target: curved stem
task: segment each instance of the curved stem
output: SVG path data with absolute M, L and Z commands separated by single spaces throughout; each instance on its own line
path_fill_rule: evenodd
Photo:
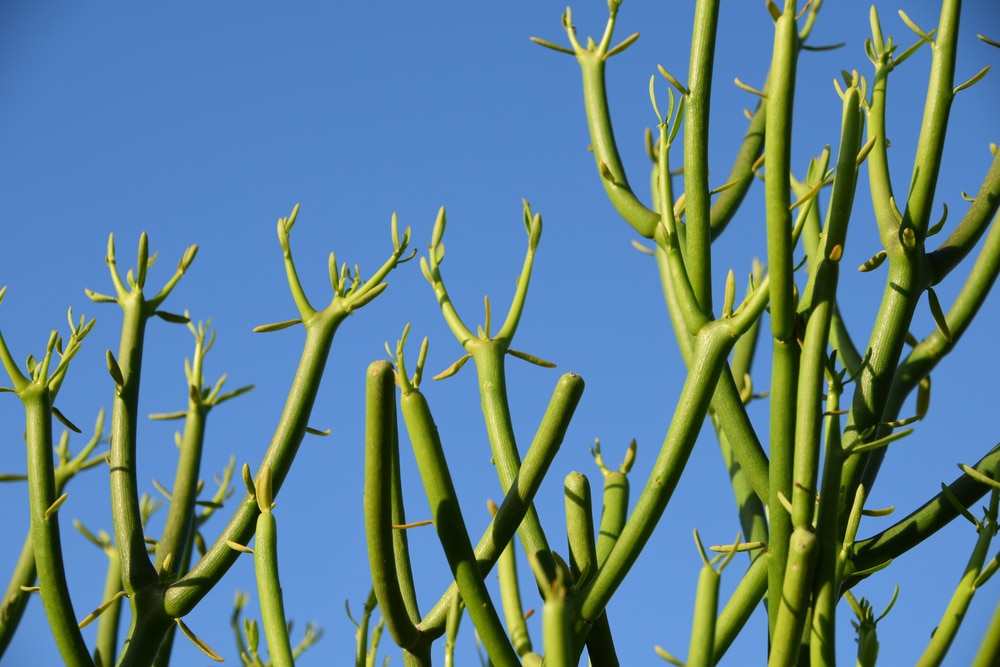
M 480 540 L 475 550 L 481 576 L 485 577 L 493 566 L 502 551 L 517 531 L 563 439 L 584 387 L 583 380 L 578 376 L 566 373 L 558 383 L 543 418 L 514 483 L 508 491 L 493 520 Z M 420 624 L 421 629 L 431 638 L 440 636 L 449 610 L 454 599 L 459 593 L 457 585 L 453 582 Z
M 437 534 L 466 607 L 489 656 L 499 665 L 518 665 L 519 661 L 507 637 L 488 592 L 482 579 L 437 431 L 426 400 L 416 388 L 411 386 L 409 390 L 404 390 L 401 400 L 403 415 L 415 454 Z
M 617 149 L 613 131 L 607 97 L 605 77 L 606 60 L 604 54 L 577 51 L 577 57 L 582 71 L 584 100 L 592 148 L 602 184 L 611 202 L 619 214 L 643 237 L 653 238 L 660 216 L 640 202 L 631 189 Z
M 638 556 L 663 512 L 681 475 L 698 435 L 727 355 L 734 341 L 721 321 L 707 325 L 696 341 L 694 358 L 666 437 L 646 484 L 626 525 L 596 577 L 577 593 L 575 602 L 579 610 L 580 623 L 587 624 L 596 620 Z M 578 636 L 584 626 L 577 626 Z
M 367 373 L 366 410 L 366 438 L 364 507 L 369 560 L 372 574 L 373 588 L 387 626 L 394 640 L 400 647 L 411 649 L 422 641 L 421 634 L 411 619 L 401 589 L 393 534 L 392 499 L 394 491 L 392 483 L 392 464 L 397 455 L 393 450 L 398 447 L 394 426 L 396 409 L 393 369 L 389 361 L 377 361 L 370 365 Z M 405 572 L 409 570 L 409 563 L 404 563 Z

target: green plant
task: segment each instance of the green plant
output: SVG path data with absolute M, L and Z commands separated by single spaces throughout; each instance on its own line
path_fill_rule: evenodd
M 843 104 L 839 146 L 799 166 L 792 155 L 796 71 L 821 4 L 768 6 L 775 23 L 773 63 L 728 179 L 714 184 L 708 174 L 708 124 L 719 2 L 698 1 L 687 83 L 660 67 L 649 88 L 657 129 L 646 142 L 653 165 L 651 207 L 634 194 L 613 135 L 605 82 L 606 61 L 632 45 L 635 34 L 612 46 L 619 2 L 612 0 L 607 28 L 599 41 L 579 41 L 568 9 L 563 18 L 569 47 L 537 38 L 539 44 L 573 56 L 582 69 L 585 106 L 597 173 L 609 199 L 655 259 L 678 345 L 689 370 L 647 482 L 631 504 L 629 476 L 637 453 L 634 443 L 618 471 L 607 468 L 598 444 L 593 452 L 603 483 L 601 516 L 596 518 L 588 475 L 571 472 L 565 479 L 566 526 L 544 526 L 532 502 L 562 443 L 583 391 L 583 378 L 563 374 L 524 458 L 517 447 L 505 366 L 508 355 L 546 368 L 553 364 L 513 347 L 542 233 L 542 217 L 523 205 L 528 248 L 508 315 L 495 332 L 487 299 L 484 324 L 473 332 L 450 299 L 442 271 L 446 214 L 441 209 L 419 265 L 463 354 L 435 379 L 446 379 L 473 361 L 489 443 L 503 495 L 488 528 L 474 541 L 431 410 L 434 396 L 423 381 L 429 343 L 407 352 L 408 324 L 388 360 L 374 361 L 367 373 L 365 522 L 373 590 L 358 626 L 356 663 L 374 664 L 381 624 L 369 638 L 369 621 L 376 605 L 406 664 L 427 664 L 441 635 L 450 664 L 464 610 L 494 664 L 578 664 L 585 650 L 593 664 L 618 664 L 607 606 L 641 554 L 674 495 L 706 418 L 717 434 L 735 495 L 742 535 L 711 558 L 696 535 L 702 566 L 686 665 L 712 664 L 722 657 L 762 599 L 766 604 L 771 664 L 835 664 L 836 607 L 843 597 L 858 616 L 858 663 L 871 665 L 878 654 L 877 615 L 850 589 L 960 515 L 972 521 L 979 535 L 966 572 L 923 660 L 936 665 L 947 651 L 972 596 L 1000 564 L 989 548 L 997 526 L 999 448 L 993 448 L 924 506 L 874 536 L 860 539 L 859 524 L 888 446 L 905 436 L 928 409 L 930 373 L 956 344 L 983 303 L 1000 267 L 1000 233 L 991 224 L 1000 205 L 1000 161 L 996 157 L 965 214 L 939 246 L 927 240 L 945 228 L 931 214 L 951 101 L 987 71 L 955 85 L 959 2 L 944 0 L 938 29 L 926 32 L 902 16 L 918 36 L 913 47 L 900 51 L 871 12 L 872 38 L 865 47 L 875 74 L 845 73 L 836 88 Z M 390 257 L 367 279 L 330 254 L 331 301 L 318 310 L 305 295 L 290 249 L 298 207 L 278 222 L 278 237 L 298 318 L 256 328 L 261 333 L 302 325 L 307 333 L 300 362 L 269 448 L 260 461 L 242 465 L 245 493 L 230 502 L 233 461 L 211 500 L 199 502 L 201 457 L 209 411 L 250 388 L 222 393 L 224 379 L 208 384 L 202 361 L 215 342 L 209 325 L 160 309 L 196 256 L 192 245 L 163 289 L 146 297 L 147 272 L 155 259 L 142 235 L 135 268 L 121 280 L 112 236 L 106 253 L 114 294 L 87 292 L 92 301 L 119 305 L 123 319 L 119 349 L 105 354 L 112 396 L 110 447 L 99 455 L 104 423 L 76 457 L 62 438 L 53 462 L 53 418 L 78 431 L 55 405 L 64 377 L 95 321 L 70 317 L 70 336 L 50 335 L 43 357 L 21 367 L 0 337 L 0 359 L 25 410 L 31 533 L 4 600 L 0 647 L 9 641 L 35 580 L 56 642 L 66 664 L 167 664 L 176 628 L 218 659 L 182 620 L 246 551 L 253 551 L 265 641 L 272 664 L 291 664 L 294 658 L 278 580 L 276 524 L 280 517 L 279 491 L 306 433 L 322 434 L 308 425 L 334 337 L 346 317 L 381 296 L 388 275 L 409 258 L 410 234 L 392 220 Z M 143 528 L 154 508 L 141 494 L 137 462 L 138 400 L 146 327 L 154 317 L 189 325 L 196 347 L 186 371 L 188 409 L 156 417 L 185 421 L 163 533 L 151 551 Z M 58 521 L 68 479 L 108 460 L 115 536 L 86 533 L 110 558 L 104 601 L 90 618 L 101 625 L 94 652 L 82 639 L 66 582 Z M 901 207 L 893 194 L 887 148 L 887 87 L 892 71 L 921 48 L 933 51 L 930 80 L 911 184 Z M 875 319 L 860 332 L 845 323 L 839 266 L 856 219 L 855 192 L 866 167 L 882 249 L 861 269 L 872 272 L 885 262 L 884 296 Z M 399 449 L 404 430 L 414 451 L 433 523 L 455 582 L 421 615 L 409 550 Z M 764 267 L 754 264 L 745 297 L 739 300 L 734 272 L 729 271 L 718 307 L 712 243 L 727 230 L 757 177 L 764 179 L 767 255 Z M 532 642 L 521 605 L 515 548 L 524 550 L 542 601 L 541 644 Z M 761 346 L 771 362 L 767 429 L 749 418 L 751 360 Z M 247 599 L 240 596 L 233 622 L 246 663 L 263 664 L 256 622 L 238 623 Z M 960 264 L 969 264 L 965 283 L 946 312 L 934 288 Z M 736 591 L 720 609 L 720 577 L 737 576 L 739 551 L 750 556 Z M 920 342 L 910 333 L 925 295 L 935 328 Z M 210 546 L 200 542 L 205 522 L 220 511 L 230 519 Z M 996 619 L 980 645 L 980 665 L 996 660 Z M 495 564 L 500 578 L 500 608 L 485 581 Z M 119 636 L 121 598 L 128 599 L 130 627 Z M 987 493 L 992 497 L 980 520 L 968 509 Z M 757 345 L 762 324 L 767 323 L 772 344 Z M 914 393 L 916 414 L 905 412 Z M 307 629 L 306 647 L 319 635 Z M 978 257 L 966 260 L 982 238 Z

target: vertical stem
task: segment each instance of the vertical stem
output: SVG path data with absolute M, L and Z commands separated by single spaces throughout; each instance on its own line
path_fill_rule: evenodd
M 101 615 L 98 621 L 98 627 L 95 651 L 100 653 L 103 665 L 110 666 L 116 662 L 117 650 L 122 605 L 122 601 L 119 597 Z M 122 590 L 120 561 L 117 550 L 110 545 L 105 551 L 109 560 L 103 595 L 103 600 L 109 600 Z M 169 647 L 166 652 L 169 656 Z
M 904 224 L 909 223 L 917 234 L 917 238 L 923 239 L 926 233 L 941 163 L 951 105 L 954 98 L 953 91 L 961 0 L 943 0 L 940 18 L 932 48 L 933 52 L 927 93 L 919 138 L 917 144 L 910 192 L 904 214 Z
M 136 463 L 136 441 L 139 388 L 145 327 L 147 318 L 144 312 L 145 300 L 138 289 L 120 298 L 123 315 L 121 339 L 117 360 L 124 382 L 116 392 L 113 402 L 109 461 L 111 484 L 111 497 L 115 536 L 120 556 L 124 591 L 130 595 L 156 582 L 158 577 L 146 551 L 140 510 Z
M 760 554 L 753 560 L 728 601 L 720 613 L 716 622 L 715 641 L 713 656 L 717 661 L 721 660 L 725 653 L 747 622 L 766 592 L 767 580 L 767 560 L 770 556 L 765 552 Z
M 924 248 L 924 239 L 938 174 L 951 101 L 958 33 L 959 0 L 946 0 L 942 5 L 941 18 L 932 53 L 930 80 L 915 162 L 913 180 L 904 216 L 896 213 L 889 177 L 885 143 L 886 81 L 890 67 L 883 61 L 877 68 L 869 114 L 869 133 L 878 137 L 869 158 L 870 185 L 881 237 L 888 256 L 889 269 L 882 303 L 872 330 L 868 357 L 859 376 L 845 435 L 845 447 L 849 448 L 859 442 L 888 435 L 888 429 L 875 429 L 883 414 L 894 380 L 895 371 L 919 298 L 930 282 L 930 267 Z M 843 479 L 848 495 L 858 486 L 868 463 L 876 455 L 864 454 L 847 460 Z
M 788 550 L 787 573 L 783 588 L 780 593 L 768 596 L 769 600 L 777 597 L 778 611 L 774 626 L 768 665 L 772 667 L 781 667 L 798 664 L 802 648 L 803 633 L 809 612 L 811 585 L 811 573 L 815 562 L 817 550 L 816 535 L 812 530 L 797 527 L 792 534 Z
M 684 250 L 688 275 L 701 311 L 707 314 L 712 312 L 711 273 L 711 239 L 710 200 L 708 178 L 709 133 L 708 128 L 716 33 L 720 0 L 699 0 L 696 4 L 689 75 L 689 90 L 685 112 L 684 159 L 685 200 L 687 241 Z M 661 207 L 669 206 L 670 202 L 662 202 Z M 669 174 L 662 174 L 662 178 L 669 178 Z
M 51 412 L 52 400 L 48 387 L 33 384 L 18 394 L 25 405 L 28 478 L 28 487 L 30 503 L 31 533 L 42 601 L 52 633 L 65 664 L 71 666 L 89 666 L 93 664 L 78 627 L 65 575 L 58 520 L 58 511 L 49 511 L 56 499 L 52 454 Z
M 268 647 L 269 658 L 273 667 L 293 667 L 294 661 L 288 634 L 288 627 L 285 615 L 278 567 L 276 519 L 268 508 L 258 516 L 255 537 L 254 562 L 263 624 Z
M 794 444 L 799 347 L 796 338 L 795 290 L 792 260 L 793 251 L 789 185 L 792 119 L 797 49 L 797 31 L 794 0 L 786 0 L 783 14 L 776 21 L 767 115 L 766 134 L 768 139 L 765 182 L 771 326 L 773 341 L 772 381 L 771 390 L 769 507 L 770 515 L 768 590 L 776 593 L 783 588 L 788 545 L 791 537 L 791 519 L 779 499 L 779 493 L 790 500 L 792 488 Z M 772 636 L 782 596 L 774 594 L 768 596 L 769 627 Z
M 512 425 L 506 388 L 504 359 L 507 342 L 483 341 L 482 345 L 476 347 L 473 353 L 477 366 L 483 412 L 496 468 L 504 494 L 508 492 L 516 480 L 521 464 Z M 538 559 L 547 577 L 551 580 L 555 575 L 555 568 L 547 540 L 541 526 L 536 510 L 532 504 L 528 509 L 518 533 L 527 555 Z

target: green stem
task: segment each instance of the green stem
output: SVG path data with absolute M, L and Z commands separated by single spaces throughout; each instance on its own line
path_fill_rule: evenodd
M 306 339 L 301 358 L 273 438 L 260 466 L 268 466 L 272 472 L 274 495 L 278 493 L 304 435 L 337 327 L 346 316 L 342 309 L 328 309 L 317 314 L 307 325 Z M 237 559 L 239 553 L 228 547 L 228 541 L 246 544 L 253 534 L 259 510 L 253 497 L 247 494 L 239 504 L 229 522 L 215 542 L 187 574 L 165 590 L 165 611 L 171 617 L 179 617 L 187 614 L 221 578 Z
M 733 368 L 725 370 L 721 376 L 710 410 L 734 484 L 734 491 L 739 498 L 747 498 L 746 503 L 740 502 L 744 534 L 751 540 L 766 541 L 766 528 L 763 524 L 763 502 L 768 500 L 769 470 L 768 460 L 747 413 L 736 381 L 742 382 L 745 373 L 749 372 L 749 361 L 758 336 L 760 318 L 751 324 L 747 333 L 736 341 Z M 673 251 L 657 246 L 656 259 L 664 295 L 678 345 L 686 365 L 690 365 L 694 339 L 689 335 L 682 315 L 684 311 L 671 276 L 668 257 Z M 734 465 L 739 468 L 741 478 L 745 478 L 757 500 L 750 499 L 746 489 L 736 490 L 743 483 L 735 481 Z M 755 282 L 760 283 L 760 272 L 755 270 Z M 759 532 L 763 525 L 765 532 Z M 721 443 L 724 434 L 725 444 Z
M 393 368 L 389 361 L 377 361 L 370 365 L 367 372 L 366 411 L 366 437 L 364 509 L 369 560 L 372 574 L 373 588 L 387 626 L 394 640 L 400 647 L 411 649 L 423 640 L 420 632 L 411 619 L 402 593 L 396 559 L 397 555 L 393 537 L 392 497 L 394 491 L 392 483 L 392 464 L 397 455 L 393 450 L 398 446 L 394 426 L 396 410 Z M 406 562 L 405 571 L 410 569 Z
M 95 649 L 95 654 L 100 653 L 102 664 L 109 666 L 114 664 L 117 657 L 118 639 L 122 606 L 122 600 L 118 597 L 101 615 L 98 621 L 98 628 Z M 121 568 L 117 550 L 110 544 L 105 550 L 108 560 L 108 565 L 103 593 L 103 600 L 110 600 L 122 590 Z
M 168 578 L 173 578 L 183 572 L 181 568 L 184 555 L 193 536 L 195 502 L 197 498 L 198 483 L 208 408 L 191 396 L 187 413 L 176 472 L 162 538 L 157 545 L 154 567 Z M 195 364 L 200 378 L 200 357 L 196 354 Z M 171 557 L 169 571 L 164 568 L 167 556 Z M 192 384 L 191 391 L 199 391 Z
M 596 546 L 596 563 L 599 568 L 603 566 L 618 540 L 627 522 L 630 486 L 626 474 L 616 471 L 609 471 L 604 476 L 602 503 L 602 512 Z
M 849 587 L 857 583 L 857 578 L 851 579 L 853 572 L 862 572 L 883 564 L 909 551 L 960 515 L 942 491 L 920 507 L 887 529 L 855 544 L 853 560 L 845 571 L 845 585 Z M 949 492 L 962 507 L 969 508 L 990 490 L 990 486 L 964 474 L 948 485 Z M 972 468 L 986 475 L 993 473 L 1000 464 L 1000 445 L 997 445 Z
M 972 664 L 972 667 L 990 667 L 996 664 L 998 658 L 1000 658 L 1000 601 L 999 599 L 997 605 L 985 632 L 979 649 Z
M 565 584 L 557 579 L 552 585 L 546 596 L 543 608 L 542 630 L 545 649 L 544 660 L 545 667 L 569 667 L 574 664 L 573 635 L 571 628 L 571 608 L 566 599 L 567 595 Z
M 611 631 L 606 609 L 592 625 L 586 639 L 586 647 L 590 664 L 611 667 L 618 667 L 620 664 Z
M 763 152 L 767 110 L 767 105 L 761 101 L 754 112 L 726 182 L 734 184 L 719 194 L 711 208 L 712 239 L 718 238 L 735 215 L 755 179 L 754 164 Z M 767 92 L 768 86 L 766 82 L 763 91 Z
M 93 663 L 77 623 L 65 574 L 59 529 L 58 512 L 50 509 L 57 499 L 52 457 L 52 434 L 51 427 L 52 395 L 46 386 L 34 383 L 18 393 L 26 410 L 26 430 L 28 477 L 32 539 L 42 601 L 52 634 L 65 664 L 69 666 L 91 666 Z
M 956 589 L 928 645 L 916 664 L 920 667 L 928 667 L 940 665 L 943 661 L 956 636 L 977 588 L 975 582 L 980 575 L 987 558 L 992 540 L 997 531 L 997 510 L 999 494 L 994 490 L 990 509 L 977 528 L 979 534 L 975 547 Z
M 149 314 L 140 288 L 118 299 L 123 311 L 121 338 L 117 361 L 123 381 L 122 385 L 116 388 L 112 411 L 110 457 L 111 500 L 114 523 L 115 540 L 119 550 L 124 590 L 130 595 L 157 583 L 157 573 L 147 553 L 142 524 L 138 490 L 136 456 L 136 440 L 140 378 L 145 327 Z
M 582 73 L 584 101 L 592 148 L 602 184 L 609 199 L 619 214 L 643 237 L 653 238 L 660 216 L 642 203 L 635 195 L 630 186 L 617 149 L 608 105 L 605 76 L 606 54 L 577 49 L 577 57 Z
M 497 570 L 502 606 L 510 639 L 517 654 L 523 658 L 528 653 L 532 652 L 532 645 L 521 601 L 513 542 L 509 542 L 502 552 L 497 562 Z
M 961 0 L 943 0 L 936 37 L 932 44 L 931 68 L 920 134 L 917 143 L 909 196 L 903 216 L 903 227 L 912 226 L 918 239 L 923 240 L 926 234 L 942 159 L 951 105 L 954 98 L 954 74 L 957 51 Z
M 35 585 L 37 575 L 30 531 L 30 526 L 18 560 L 11 576 L 9 584 L 0 604 L 0 657 L 1 659 L 21 620 L 31 595 L 21 587 L 29 588 Z M 58 464 L 53 473 L 55 486 L 54 497 L 59 497 L 70 480 L 79 472 L 105 462 L 105 455 L 89 458 L 93 451 L 100 442 L 103 434 L 104 411 L 100 410 L 93 436 L 75 457 L 69 459 L 68 441 L 69 437 L 68 432 L 64 432 L 57 450 Z
M 415 454 L 436 530 L 455 580 L 473 623 L 491 659 L 500 665 L 518 665 L 519 661 L 506 635 L 480 573 L 434 422 L 426 401 L 418 390 L 412 386 L 403 392 L 401 400 L 403 415 Z
M 724 321 L 717 321 L 705 327 L 696 341 L 694 358 L 666 437 L 647 482 L 626 525 L 596 577 L 577 593 L 575 602 L 579 610 L 580 622 L 585 625 L 596 620 L 629 570 L 652 533 L 674 490 L 697 438 L 726 357 L 734 341 Z
M 289 233 L 298 211 L 297 205 L 288 219 L 282 218 L 278 224 L 279 241 L 282 248 L 290 287 L 306 329 L 306 338 L 299 364 L 273 437 L 259 468 L 270 470 L 273 493 L 277 495 L 294 459 L 305 433 L 336 331 L 341 323 L 353 312 L 374 300 L 388 286 L 383 280 L 400 262 L 409 241 L 409 228 L 400 239 L 395 216 L 392 222 L 393 253 L 366 282 L 358 278 L 352 282 L 338 275 L 335 261 L 331 252 L 331 279 L 335 295 L 325 310 L 315 311 L 308 302 L 300 285 L 291 256 Z M 187 614 L 218 582 L 239 556 L 229 545 L 229 541 L 246 545 L 254 531 L 258 509 L 253 497 L 248 493 L 235 510 L 229 522 L 212 546 L 189 572 L 163 592 L 162 609 L 169 618 L 178 618 Z
M 703 313 L 712 313 L 711 268 L 711 247 L 712 235 L 710 213 L 710 189 L 708 181 L 709 130 L 709 116 L 714 57 L 720 0 L 697 0 L 695 8 L 688 87 L 690 92 L 686 97 L 684 147 L 684 169 L 686 224 L 685 262 L 698 305 Z
M 941 22 L 932 53 L 931 78 L 914 168 L 914 177 L 904 215 L 898 214 L 890 185 L 885 140 L 885 91 L 891 56 L 884 56 L 877 67 L 869 113 L 869 136 L 876 136 L 875 145 L 869 156 L 870 185 L 882 242 L 887 254 L 889 267 L 883 300 L 874 324 L 866 361 L 859 376 L 845 433 L 845 448 L 850 449 L 858 444 L 888 435 L 888 429 L 877 426 L 884 419 L 885 407 L 891 391 L 897 366 L 919 298 L 930 283 L 930 266 L 924 250 L 924 240 L 940 163 L 941 150 L 951 101 L 955 51 L 957 47 L 958 10 L 960 3 L 956 0 L 942 2 Z M 864 469 L 873 458 L 870 453 L 850 458 L 846 463 L 843 478 L 848 498 L 864 479 L 873 479 Z
M 692 619 L 691 637 L 688 655 L 687 667 L 709 667 L 715 664 L 713 652 L 715 640 L 716 615 L 720 582 L 720 573 L 716 571 L 712 565 L 706 562 L 700 571 L 697 588 L 695 607 Z
M 840 512 L 841 473 L 844 456 L 841 439 L 840 420 L 836 414 L 839 410 L 839 398 L 843 388 L 838 379 L 828 383 L 826 443 L 818 512 L 816 521 L 818 545 L 810 643 L 811 664 L 817 667 L 836 667 L 836 607 L 839 600 L 844 564 L 841 554 L 843 548 L 842 531 L 838 523 Z
M 473 355 L 477 368 L 483 413 L 495 464 L 502 488 L 506 494 L 516 480 L 521 464 L 513 429 L 509 406 L 504 364 L 507 344 L 495 341 L 485 341 L 474 348 Z M 527 556 L 537 558 L 547 576 L 551 579 L 555 572 L 548 543 L 533 505 L 528 508 L 518 532 Z
M 475 550 L 481 576 L 485 577 L 492 568 L 503 549 L 512 539 L 561 444 L 584 387 L 583 380 L 577 375 L 565 374 L 558 383 L 514 484 L 504 498 L 495 517 L 484 533 Z M 458 586 L 454 582 L 424 618 L 420 625 L 427 636 L 434 638 L 440 636 L 444 629 L 444 624 L 453 599 L 458 596 Z
M 995 216 L 1000 205 L 1000 151 L 997 152 L 970 208 L 948 238 L 936 249 L 927 255 L 930 266 L 930 283 L 935 286 L 958 265 L 972 250 L 987 228 L 993 229 L 997 225 L 990 226 L 990 222 Z
M 34 586 L 36 579 L 36 571 L 32 541 L 29 529 L 18 560 L 0 606 L 0 659 L 5 652 L 18 627 L 30 598 L 30 593 L 21 588 Z
M 766 553 L 760 553 L 753 560 L 728 601 L 719 615 L 715 625 L 715 640 L 713 655 L 718 662 L 722 658 L 760 603 L 767 590 L 767 560 L 770 556 Z
M 810 596 L 812 589 L 812 573 L 817 553 L 817 543 L 815 534 L 810 527 L 799 527 L 793 531 L 788 551 L 787 575 L 780 595 L 769 595 L 769 598 L 778 598 L 778 614 L 775 620 L 768 666 L 774 667 L 798 664 L 803 640 L 803 634 L 810 608 Z
M 293 667 L 294 663 L 288 632 L 288 626 L 285 616 L 278 568 L 276 520 L 269 508 L 264 508 L 257 520 L 254 547 L 254 561 L 263 625 L 271 664 L 275 667 Z M 266 505 L 270 504 L 267 499 L 261 499 Z
M 885 411 L 885 419 L 889 422 L 898 418 L 906 400 L 917 386 L 957 344 L 984 304 L 1000 272 L 1000 226 L 994 221 L 965 283 L 960 290 L 946 316 L 950 340 L 937 328 L 916 346 L 897 368 Z M 870 488 L 879 470 L 885 455 L 885 447 L 871 453 L 861 482 Z M 995 198 L 1000 203 L 1000 195 Z
M 598 559 L 594 537 L 594 526 L 590 485 L 586 476 L 578 472 L 571 472 L 566 477 L 564 483 L 564 494 L 570 571 L 574 580 L 574 585 L 579 586 L 596 571 Z
M 779 499 L 779 495 L 789 499 L 792 495 L 799 347 L 796 337 L 796 324 L 791 205 L 789 188 L 792 118 L 797 49 L 797 32 L 794 1 L 786 1 L 783 14 L 776 21 L 770 83 L 766 132 L 768 139 L 765 185 L 771 326 L 773 341 L 771 384 L 769 510 L 769 590 L 778 591 L 783 588 L 792 521 Z M 768 600 L 769 631 L 772 637 L 781 602 L 781 596 L 769 595 Z

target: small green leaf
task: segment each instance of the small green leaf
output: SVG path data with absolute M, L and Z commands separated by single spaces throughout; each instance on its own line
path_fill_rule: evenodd
M 252 475 L 248 464 L 245 462 L 241 470 L 243 480 L 250 496 L 256 496 L 256 489 Z
M 743 83 L 738 77 L 734 78 L 734 82 L 738 87 L 747 92 L 751 93 L 760 97 L 766 100 L 767 96 L 763 91 L 756 89 L 744 83 Z
M 92 301 L 96 303 L 116 303 L 118 302 L 117 298 L 96 292 L 85 288 L 85 295 Z
M 272 490 L 272 480 L 271 469 L 269 465 L 265 464 L 259 471 L 256 482 L 256 487 L 257 491 L 256 496 L 258 507 L 262 512 L 269 512 L 271 508 L 273 499 Z
M 148 415 L 149 420 L 164 421 L 182 419 L 187 416 L 187 411 L 175 411 L 177 412 L 165 413 L 152 413 Z
M 527 353 L 512 349 L 508 349 L 507 353 L 515 357 L 544 368 L 555 368 L 556 364 L 548 361 Z
M 919 381 L 917 390 L 916 407 L 917 417 L 921 419 L 927 414 L 929 408 L 931 385 L 931 381 L 930 376 L 926 376 Z
M 446 215 L 446 210 L 444 206 L 440 207 L 432 230 L 431 247 L 437 246 L 441 243 L 447 222 Z
M 953 95 L 958 93 L 960 91 L 970 87 L 985 77 L 991 67 L 987 65 L 967 81 L 954 88 Z
M 865 143 L 860 150 L 856 158 L 856 164 L 859 168 L 874 147 L 878 137 L 873 135 Z
M 1000 481 L 997 480 L 990 477 L 970 466 L 963 464 L 959 464 L 959 467 L 965 474 L 981 483 L 996 489 L 1000 489 Z
M 54 406 L 51 409 L 53 416 L 55 416 L 57 420 L 73 432 L 78 433 L 82 432 L 77 426 L 70 421 Z
M 655 646 L 654 650 L 658 656 L 670 663 L 679 667 L 684 667 L 684 663 L 675 657 L 660 646 Z
M 119 366 L 114 354 L 109 349 L 105 357 L 108 363 L 108 372 L 111 373 L 111 379 L 115 381 L 115 386 L 119 389 L 125 386 L 125 377 L 122 373 L 121 365 Z
M 608 50 L 606 57 L 610 57 L 618 54 L 624 51 L 641 36 L 638 32 L 626 37 L 622 42 Z
M 468 360 L 472 358 L 472 355 L 467 353 L 461 357 L 442 372 L 432 377 L 433 380 L 440 380 L 445 379 L 454 375 L 463 367 Z
M 911 434 L 914 429 L 906 429 L 906 430 L 895 432 L 889 435 L 870 442 L 857 445 L 848 449 L 847 454 L 855 454 L 874 450 L 885 446 L 897 440 L 899 440 Z M 870 429 L 874 433 L 874 428 Z M 864 437 L 871 434 L 867 433 Z
M 180 618 L 175 618 L 174 620 L 185 636 L 206 655 L 214 661 L 219 662 L 224 662 L 224 659 L 216 653 L 202 640 L 193 633 L 183 622 Z
M 883 264 L 887 257 L 887 254 L 885 250 L 881 250 L 872 257 L 861 265 L 858 269 L 859 272 L 868 272 L 876 269 Z
M 575 51 L 567 47 L 561 46 L 540 38 L 531 36 L 529 39 L 534 43 L 549 49 L 562 53 L 576 56 Z
M 948 325 L 947 320 L 937 296 L 933 288 L 927 288 L 929 304 L 933 318 L 938 328 L 947 342 L 952 342 L 952 336 Z
M 226 540 L 226 543 L 231 549 L 240 553 L 246 553 L 253 554 L 254 550 L 253 549 L 234 541 L 230 540 Z
M 44 511 L 44 518 L 47 523 L 61 506 L 68 498 L 68 493 L 64 492 L 62 495 L 55 499 L 51 505 Z
M 942 217 L 939 222 L 930 227 L 927 231 L 925 237 L 929 237 L 934 235 L 940 232 L 944 225 L 947 219 L 948 213 L 948 208 L 946 203 L 943 203 L 943 213 Z
M 727 275 L 725 288 L 724 301 L 722 313 L 723 318 L 727 318 L 732 317 L 736 289 L 734 272 L 731 268 Z
M 978 529 L 980 527 L 980 523 L 976 519 L 955 496 L 947 484 L 941 482 L 942 494 L 948 502 L 952 505 L 954 509 L 971 523 Z
M 923 39 L 929 39 L 929 35 L 913 22 L 903 10 L 898 10 L 898 14 L 906 25 L 915 33 Z
M 614 185 L 618 185 L 617 184 L 615 177 L 607 163 L 602 160 L 599 165 L 598 169 L 599 169 L 600 176 Z
M 153 314 L 170 323 L 186 324 L 190 322 L 190 318 L 186 315 L 180 315 L 158 310 Z
M 111 598 L 104 602 L 78 623 L 78 627 L 82 629 L 98 618 L 101 614 L 118 601 L 122 597 L 128 595 L 123 591 L 119 591 Z
M 258 333 L 278 331 L 302 323 L 302 318 L 297 318 L 295 319 L 287 320 L 282 322 L 260 325 L 252 329 L 253 332 Z
M 247 385 L 217 397 L 213 400 L 213 405 L 218 405 L 230 399 L 241 395 L 247 393 L 255 388 L 255 385 Z

